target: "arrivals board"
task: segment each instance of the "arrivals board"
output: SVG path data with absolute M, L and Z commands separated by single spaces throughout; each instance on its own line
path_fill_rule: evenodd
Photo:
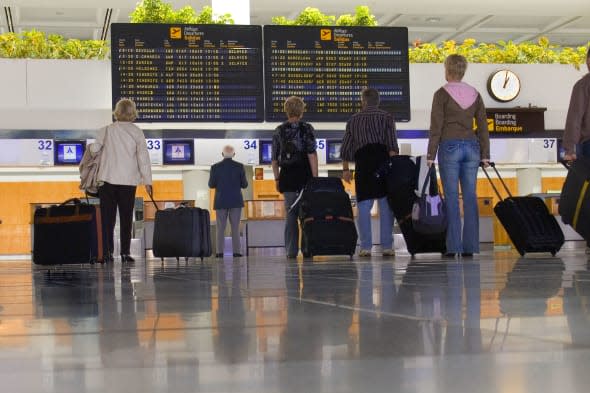
M 267 121 L 278 121 L 286 119 L 283 108 L 284 99 L 292 95 L 301 96 L 306 104 L 304 120 L 317 121 L 344 121 L 360 109 L 360 93 L 363 87 L 374 87 L 380 92 L 381 108 L 394 114 L 396 121 L 410 121 L 409 65 L 408 56 L 408 29 L 400 27 L 325 27 L 291 26 L 264 26 L 265 84 L 266 116 Z
M 132 98 L 136 103 L 140 122 L 201 122 L 263 121 L 264 115 L 262 60 L 262 31 L 261 26 L 136 24 L 111 24 L 112 95 L 113 105 L 121 98 Z

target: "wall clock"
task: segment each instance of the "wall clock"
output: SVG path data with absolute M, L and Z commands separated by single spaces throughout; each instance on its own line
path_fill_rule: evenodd
M 487 84 L 487 88 L 490 95 L 494 100 L 501 102 L 508 102 L 514 100 L 518 95 L 520 91 L 521 85 L 520 79 L 518 77 L 514 72 L 507 69 L 503 69 L 492 73 L 488 79 Z

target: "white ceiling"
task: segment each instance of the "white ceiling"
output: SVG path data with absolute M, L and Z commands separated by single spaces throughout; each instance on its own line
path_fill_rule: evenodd
M 466 38 L 474 38 L 479 41 L 490 42 L 501 40 L 512 40 L 516 41 L 535 40 L 541 36 L 548 36 L 552 42 L 564 45 L 586 45 L 590 40 L 590 0 L 497 0 L 488 2 L 468 0 L 379 0 L 337 0 L 294 1 L 250 0 L 251 24 L 270 24 L 272 16 L 283 15 L 293 18 L 305 7 L 314 6 L 328 14 L 354 13 L 354 6 L 361 4 L 368 5 L 382 26 L 407 26 L 409 30 L 409 41 L 436 42 L 449 39 L 460 41 Z M 112 22 L 127 22 L 129 13 L 134 9 L 137 0 L 4 0 L 2 6 L 10 7 L 15 31 L 35 29 L 52 33 L 57 33 L 69 38 L 95 39 L 100 37 L 107 10 L 112 7 Z M 197 10 L 211 2 L 200 0 L 169 0 L 176 8 L 188 4 Z M 0 31 L 5 32 L 7 28 L 5 13 L 3 8 L 0 17 Z

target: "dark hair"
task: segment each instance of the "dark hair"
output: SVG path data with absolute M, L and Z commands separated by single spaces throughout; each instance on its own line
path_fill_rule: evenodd
M 379 105 L 380 100 L 379 93 L 376 89 L 372 88 L 366 88 L 362 90 L 361 97 L 362 101 L 367 105 L 371 106 L 375 106 Z

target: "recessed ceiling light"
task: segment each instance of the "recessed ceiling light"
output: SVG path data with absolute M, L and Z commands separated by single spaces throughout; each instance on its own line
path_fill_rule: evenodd
M 56 15 L 59 16 L 63 16 L 64 14 L 64 12 L 62 11 L 56 11 Z
M 431 23 L 437 23 L 441 21 L 441 19 L 437 17 L 428 17 L 430 18 L 426 18 L 426 22 Z

